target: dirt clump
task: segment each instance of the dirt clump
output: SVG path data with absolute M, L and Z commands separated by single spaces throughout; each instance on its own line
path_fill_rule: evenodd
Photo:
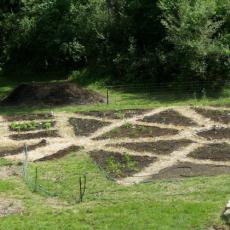
M 193 122 L 192 120 L 188 118 L 183 116 L 179 113 L 178 112 L 171 109 L 169 109 L 154 115 L 144 117 L 141 121 L 140 119 L 140 121 L 152 123 L 158 123 L 170 125 L 183 126 L 197 126 L 197 123 Z
M 205 146 L 201 147 L 197 149 L 193 152 L 188 155 L 190 157 L 198 159 L 209 159 L 215 161 L 229 161 L 230 159 L 230 145 L 226 143 L 222 143 L 220 144 L 212 144 Z
M 179 162 L 179 163 L 172 166 L 164 169 L 159 172 L 159 173 L 152 176 L 152 179 L 168 179 L 183 178 L 190 177 L 207 176 L 211 176 L 225 174 L 229 174 L 230 172 L 230 167 L 228 166 L 224 166 L 204 164 L 196 164 L 188 162 Z
M 73 83 L 64 82 L 66 83 L 35 83 L 21 84 L 14 89 L 8 96 L 1 101 L 0 105 L 11 106 L 27 105 L 31 106 L 35 105 L 44 106 L 54 106 L 74 104 L 78 105 L 104 103 L 105 99 L 101 95 L 97 93 L 83 88 Z
M 182 147 L 186 147 L 187 145 L 192 143 L 192 141 L 184 139 L 180 139 L 182 140 L 164 140 L 153 142 L 143 142 L 139 143 L 139 142 L 134 143 L 132 142 L 128 143 L 116 144 L 112 145 L 112 144 L 106 146 L 119 147 L 124 147 L 124 148 L 138 152 L 147 152 L 162 155 L 167 155 L 176 150 L 177 150 Z
M 146 167 L 150 164 L 156 161 L 157 159 L 156 157 L 140 156 L 131 156 L 126 154 L 122 154 L 117 152 L 110 152 L 102 150 L 98 150 L 100 151 L 93 151 L 89 153 L 91 158 L 95 161 L 99 168 L 100 168 L 105 171 L 107 175 L 111 178 L 122 178 L 130 176 L 138 172 L 142 169 Z

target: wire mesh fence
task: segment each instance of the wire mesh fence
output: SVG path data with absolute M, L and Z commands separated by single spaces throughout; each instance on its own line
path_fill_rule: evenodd
M 143 102 L 143 104 L 151 102 L 160 102 L 160 103 L 177 101 L 182 100 L 194 100 L 195 102 L 201 100 L 219 100 L 230 97 L 230 81 L 225 82 L 222 91 L 220 86 L 207 87 L 207 85 L 211 85 L 213 82 L 205 82 L 205 86 L 196 82 L 189 82 L 178 83 L 166 84 L 154 84 L 150 82 L 145 84 L 113 85 L 108 85 L 106 92 L 106 100 L 107 104 L 122 104 L 126 102 L 135 104 L 136 103 L 141 105 Z

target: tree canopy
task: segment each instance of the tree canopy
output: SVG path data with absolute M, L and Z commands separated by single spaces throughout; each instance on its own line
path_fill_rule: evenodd
M 230 79 L 230 0 L 157 0 L 153 1 L 143 0 L 132 0 L 128 1 L 122 0 L 3 0 L 0 4 L 0 64 L 3 69 L 14 67 L 14 69 L 21 68 L 37 71 L 46 71 L 50 69 L 57 69 L 80 70 L 84 68 L 96 68 L 110 73 L 114 81 L 131 82 L 180 82 L 193 81 L 200 82 L 203 87 L 211 87 L 211 89 L 221 89 L 225 81 Z

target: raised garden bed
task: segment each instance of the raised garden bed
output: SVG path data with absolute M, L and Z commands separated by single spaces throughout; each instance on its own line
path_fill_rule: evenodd
M 152 176 L 152 179 L 164 179 L 183 178 L 191 177 L 206 176 L 211 176 L 225 174 L 229 174 L 230 172 L 230 167 L 228 166 L 220 166 L 205 164 L 196 164 L 188 162 L 181 162 L 177 164 L 176 164 L 171 167 L 166 168 L 160 171 L 159 173 Z
M 197 133 L 197 135 L 203 137 L 207 139 L 229 139 L 230 137 L 230 128 L 215 128 L 215 127 L 209 130 L 205 131 L 204 131 Z
M 99 168 L 100 168 L 105 171 L 108 176 L 112 178 L 122 178 L 126 177 L 131 176 L 147 166 L 157 160 L 158 159 L 154 157 L 140 156 L 130 156 L 130 155 L 112 152 L 102 151 L 104 150 L 98 150 L 100 151 L 96 151 L 90 152 L 90 157 L 95 161 Z
M 50 130 L 48 131 L 42 131 L 33 133 L 17 134 L 13 134 L 9 136 L 11 139 L 16 140 L 25 140 L 30 139 L 45 138 L 60 137 L 57 130 Z
M 118 119 L 131 118 L 137 115 L 141 115 L 151 110 L 143 110 L 139 109 L 131 110 L 126 109 L 128 110 L 122 110 L 116 111 L 118 110 L 104 111 L 97 111 L 83 112 L 77 113 L 81 115 L 82 115 L 98 117 L 99 118 L 114 119 Z
M 126 137 L 131 138 L 138 138 L 143 137 L 141 138 L 150 137 L 157 137 L 162 136 L 173 135 L 178 134 L 178 130 L 174 129 L 165 128 L 161 128 L 152 126 L 134 125 L 130 124 L 126 124 L 122 126 L 111 131 L 100 136 L 94 139 L 98 140 L 110 138 L 122 138 Z
M 151 116 L 147 116 L 143 118 L 145 119 L 139 120 L 145 122 L 154 123 L 169 124 L 179 126 L 197 126 L 197 123 L 196 123 L 190 119 L 181 115 L 181 114 L 175 111 L 170 109 Z
M 28 121 L 30 122 L 18 123 L 14 122 L 9 125 L 9 129 L 12 131 L 19 131 L 17 132 L 23 131 L 27 131 L 38 130 L 45 129 L 47 130 L 54 127 L 55 125 L 55 121 L 35 122 L 37 121 Z
M 76 152 L 80 150 L 82 148 L 78 146 L 70 146 L 70 147 L 63 149 L 51 155 L 46 156 L 35 161 L 45 161 L 59 159 L 73 152 Z
M 54 115 L 50 113 L 39 113 L 35 114 L 25 114 L 21 115 L 7 116 L 3 117 L 6 118 L 4 119 L 10 122 L 15 121 L 19 121 L 30 120 L 28 121 L 37 120 L 46 120 L 53 119 L 54 117 Z
M 70 118 L 69 121 L 69 123 L 73 126 L 74 130 L 76 136 L 88 136 L 92 134 L 99 129 L 105 126 L 110 124 L 110 122 L 104 122 L 92 119 L 88 119 L 74 118 Z
M 22 153 L 24 150 L 24 146 L 21 146 L 17 148 L 10 148 L 10 147 L 6 149 L 7 148 L 1 149 L 0 147 L 0 157 L 8 156 L 12 155 L 16 155 Z M 47 143 L 45 139 L 44 139 L 39 142 L 35 144 L 29 145 L 27 147 L 29 152 L 30 151 L 34 150 L 36 149 L 47 145 Z
M 194 108 L 195 111 L 203 116 L 208 118 L 216 122 L 227 124 L 229 124 L 230 122 L 230 111 L 225 110 L 219 111 L 221 110 L 211 110 L 199 108 Z
M 147 152 L 162 155 L 167 155 L 174 151 L 178 150 L 179 148 L 184 147 L 192 143 L 192 141 L 184 139 L 180 139 L 182 140 L 165 140 L 154 142 L 142 142 L 134 143 L 132 142 L 128 143 L 116 144 L 112 145 L 112 144 L 107 146 L 121 147 L 138 152 Z
M 198 149 L 188 155 L 190 157 L 197 159 L 209 159 L 215 161 L 230 161 L 230 145 L 226 143 L 221 143 L 223 144 L 212 144 L 198 148 Z

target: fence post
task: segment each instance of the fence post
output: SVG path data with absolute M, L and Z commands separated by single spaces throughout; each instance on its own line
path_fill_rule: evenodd
M 25 156 L 23 164 L 23 172 L 24 178 L 27 182 L 28 176 L 28 149 L 26 144 L 24 144 L 24 152 Z
M 109 102 L 109 89 L 107 87 L 107 100 L 106 101 L 108 106 Z
M 38 169 L 36 166 L 35 171 L 35 176 L 34 189 L 34 190 L 32 191 L 37 192 L 37 189 L 38 185 L 37 187 L 38 175 Z
M 82 176 L 79 177 L 79 199 L 80 197 L 79 201 L 82 202 L 83 200 L 84 195 L 86 190 L 86 176 L 84 173 L 83 180 L 84 178 L 83 183 L 82 185 Z

